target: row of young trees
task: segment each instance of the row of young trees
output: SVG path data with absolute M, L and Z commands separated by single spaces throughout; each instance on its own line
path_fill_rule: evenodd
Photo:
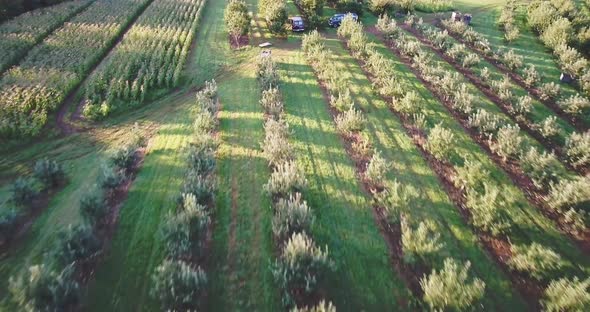
M 578 197 L 563 191 L 573 187 L 579 190 L 584 189 L 590 182 L 586 177 L 573 176 L 562 166 L 555 154 L 537 150 L 526 137 L 520 133 L 520 128 L 499 115 L 481 108 L 475 109 L 476 97 L 468 89 L 466 85 L 458 83 L 459 77 L 458 73 L 450 74 L 438 65 L 434 65 L 431 59 L 420 48 L 410 51 L 405 46 L 412 45 L 408 38 L 399 31 L 394 31 L 389 35 L 394 37 L 401 52 L 411 59 L 427 81 L 440 86 L 440 91 L 444 98 L 452 101 L 452 108 L 465 118 L 469 126 L 488 139 L 490 150 L 500 156 L 505 160 L 511 160 L 517 163 L 536 186 L 538 193 L 543 195 L 548 206 L 563 217 L 563 221 L 567 223 L 573 233 L 586 232 L 587 212 L 583 208 L 590 198 L 588 192 L 581 192 Z M 590 140 L 590 135 L 586 134 L 581 135 L 573 133 L 566 144 L 567 161 L 572 165 L 583 166 L 589 158 L 590 150 L 581 150 L 590 144 L 583 140 Z M 510 105 L 517 114 L 527 113 L 522 101 L 516 101 Z M 544 124 L 539 127 L 542 132 L 551 132 L 553 125 Z M 496 86 L 495 90 L 501 98 L 504 88 Z M 553 200 L 560 197 L 564 200 L 558 201 Z
M 520 32 L 517 25 L 516 26 L 515 16 L 517 13 L 518 6 L 515 0 L 509 0 L 502 8 L 500 15 L 497 22 L 498 26 L 504 31 L 504 37 L 506 41 L 511 42 L 518 39 Z
M 7 69 L 25 55 L 27 50 L 37 43 L 66 21 L 89 5 L 93 0 L 76 0 L 59 4 L 46 8 L 42 8 L 32 11 L 27 12 L 5 22 L 0 25 L 0 73 Z
M 33 171 L 32 177 L 19 177 L 13 184 L 11 188 L 11 198 L 2 206 L 0 206 L 0 246 L 7 246 L 17 233 L 18 228 L 26 221 L 27 217 L 35 213 L 34 209 L 41 208 L 34 205 L 34 201 L 43 193 L 48 194 L 64 184 L 66 181 L 66 176 L 63 167 L 55 161 L 47 159 L 36 161 Z
M 378 16 L 386 13 L 391 14 L 398 10 L 407 13 L 416 11 L 427 12 L 440 12 L 452 10 L 453 4 L 451 0 L 370 0 L 368 4 L 371 11 Z
M 74 88 L 79 85 L 94 65 L 100 61 L 127 25 L 147 4 L 150 0 L 122 0 L 120 1 L 96 1 L 81 13 L 77 15 L 29 51 L 26 57 L 16 66 L 7 71 L 0 81 L 0 137 L 8 138 L 36 136 L 46 123 L 49 113 L 57 108 Z
M 444 77 L 452 75 L 436 67 L 420 48 L 409 48 L 409 43 L 394 21 L 385 16 L 378 21 L 378 30 L 395 44 L 396 48 L 404 57 L 409 58 L 424 79 L 437 87 L 445 98 L 452 102 L 453 108 L 469 119 L 469 124 L 482 134 L 490 136 L 490 145 L 494 152 L 510 150 L 514 146 L 521 146 L 522 140 L 518 139 L 516 144 L 507 133 L 515 133 L 518 137 L 518 127 L 507 125 L 500 127 L 497 118 L 483 110 L 473 112 L 469 104 L 475 98 L 464 91 L 465 87 Z M 581 308 L 589 303 L 590 295 L 586 286 L 589 281 L 581 281 L 575 277 L 550 280 L 558 276 L 563 265 L 563 259 L 554 250 L 533 242 L 529 244 L 510 243 L 512 256 L 503 263 L 507 268 L 520 273 L 532 280 L 538 280 L 546 286 L 544 296 L 541 303 L 546 309 L 556 310 Z M 505 208 L 511 205 L 510 199 L 503 194 L 500 187 L 489 178 L 490 174 L 477 160 L 465 158 L 462 165 L 455 166 L 455 186 L 465 193 L 465 206 L 471 214 L 471 223 L 480 231 L 498 238 L 509 237 L 516 223 Z M 402 87 L 396 90 L 387 87 L 397 84 L 386 82 L 390 80 L 401 81 L 392 77 L 395 73 L 380 68 L 394 68 L 392 64 L 369 47 L 365 59 L 367 70 L 375 76 L 382 93 L 394 97 L 392 102 L 394 110 L 412 117 L 416 126 L 423 127 L 423 118 L 419 114 L 421 98 L 415 98 L 410 109 L 406 106 L 399 106 L 400 98 L 406 98 Z M 445 160 L 453 149 L 453 133 L 439 126 L 435 126 L 429 130 L 427 147 L 435 157 Z M 540 154 L 532 147 L 527 153 L 523 152 L 520 162 L 526 172 L 546 173 L 545 178 L 553 173 L 544 167 L 540 157 L 548 154 Z M 589 198 L 581 186 L 575 192 L 581 196 L 571 196 L 565 201 L 574 206 L 586 202 Z M 564 189 L 558 190 L 558 184 L 550 184 L 551 191 L 547 196 L 547 202 L 552 197 L 567 196 Z M 586 178 L 577 178 L 573 180 L 563 180 L 562 184 L 567 184 L 572 187 L 577 184 L 586 184 L 586 189 L 590 181 Z M 568 294 L 566 301 L 556 296 L 558 291 Z M 361 29 L 358 25 L 352 29 Z M 563 207 L 555 206 L 557 210 Z M 574 210 L 574 214 L 580 213 Z
M 507 107 L 508 114 L 518 121 L 523 123 L 530 129 L 537 132 L 543 137 L 554 142 L 564 150 L 563 155 L 565 162 L 575 168 L 583 168 L 590 164 L 590 149 L 584 151 L 584 145 L 590 144 L 590 142 L 583 143 L 585 139 L 590 139 L 590 132 L 580 133 L 574 132 L 567 136 L 565 142 L 561 144 L 560 135 L 563 130 L 559 127 L 556 117 L 552 115 L 539 122 L 535 122 L 530 116 L 533 109 L 533 99 L 527 95 L 519 97 L 515 95 L 517 90 L 506 75 L 500 80 L 494 80 L 486 66 L 481 70 L 477 68 L 468 69 L 474 66 L 475 62 L 467 62 L 471 59 L 479 60 L 476 54 L 472 59 L 469 53 L 465 53 L 465 46 L 452 41 L 446 30 L 442 31 L 434 27 L 422 24 L 418 24 L 414 27 L 425 36 L 436 49 L 453 59 L 467 70 L 472 71 L 475 78 L 477 75 L 482 87 L 487 88 L 497 95 L 500 101 Z M 559 102 L 564 110 L 581 112 L 583 108 L 577 103 L 587 101 L 590 107 L 590 100 L 583 98 L 569 98 Z M 538 80 L 539 75 L 533 66 L 525 69 L 525 80 L 533 85 Z
M 450 32 L 456 35 L 482 53 L 503 64 L 524 82 L 530 95 L 534 96 L 545 102 L 554 103 L 558 110 L 575 117 L 583 117 L 590 109 L 590 99 L 586 96 L 576 93 L 567 96 L 561 92 L 559 85 L 553 82 L 541 83 L 545 79 L 536 69 L 534 65 L 524 66 L 524 58 L 513 49 L 504 51 L 500 49 L 496 51 L 493 50 L 488 40 L 471 28 L 462 23 L 449 20 L 443 20 L 442 25 Z M 574 50 L 567 48 L 562 55 L 564 61 L 572 64 L 572 66 L 580 60 L 584 63 L 582 56 L 574 52 Z M 489 78 L 489 74 L 484 72 L 485 76 L 481 78 Z
M 575 3 L 571 0 L 557 1 L 551 1 L 540 0 L 529 3 L 527 10 L 527 19 L 530 27 L 538 33 L 542 42 L 553 51 L 563 72 L 568 74 L 577 79 L 580 90 L 590 96 L 590 63 L 578 49 L 587 49 L 590 44 L 590 17 L 584 15 L 581 11 L 577 10 Z
M 539 34 L 541 40 L 548 48 L 552 49 L 563 72 L 567 73 L 577 80 L 581 90 L 590 96 L 590 62 L 580 53 L 578 49 L 587 49 L 590 42 L 590 17 L 580 14 L 581 11 L 576 8 L 576 4 L 570 0 L 555 1 L 537 0 L 530 3 L 527 10 L 527 20 L 530 27 Z
M 261 92 L 261 98 L 260 103 L 265 112 L 265 138 L 261 145 L 272 172 L 268 182 L 264 186 L 265 192 L 272 197 L 273 210 L 272 231 L 276 242 L 280 250 L 278 258 L 272 265 L 271 269 L 277 283 L 283 292 L 283 304 L 288 308 L 297 311 L 325 311 L 336 312 L 335 308 L 331 303 L 324 300 L 313 302 L 318 296 L 318 288 L 327 272 L 335 267 L 329 257 L 328 250 L 317 246 L 311 235 L 311 230 L 314 220 L 314 216 L 311 209 L 303 198 L 302 193 L 306 190 L 307 182 L 303 170 L 297 162 L 295 152 L 289 141 L 289 126 L 283 118 L 284 110 L 284 104 L 280 88 L 280 78 L 277 65 L 270 56 L 259 56 L 257 63 L 257 76 Z
M 558 109 L 574 117 L 582 117 L 590 108 L 590 102 L 588 90 L 581 89 L 587 94 L 585 96 L 574 92 L 568 96 L 562 93 L 558 84 L 551 82 L 542 83 L 544 77 L 535 69 L 534 65 L 524 66 L 524 58 L 513 49 L 504 51 L 500 49 L 494 50 L 487 39 L 472 28 L 467 26 L 463 23 L 449 20 L 443 20 L 442 25 L 450 32 L 458 36 L 468 44 L 485 55 L 503 64 L 522 80 L 527 87 L 535 91 L 534 95 L 541 100 L 546 102 L 555 103 Z M 590 74 L 586 79 L 583 72 L 588 66 L 587 60 L 578 52 L 574 49 L 566 45 L 558 45 L 554 51 L 559 59 L 559 63 L 565 73 L 569 73 L 574 77 L 578 77 L 579 85 L 584 86 L 585 80 L 590 79 Z
M 195 111 L 196 115 L 193 125 L 193 138 L 188 151 L 187 163 L 188 167 L 180 195 L 177 200 L 177 209 L 166 216 L 160 230 L 166 253 L 166 257 L 153 273 L 151 294 L 160 301 L 162 310 L 169 311 L 195 311 L 199 309 L 208 286 L 207 274 L 199 263 L 203 263 L 206 256 L 206 238 L 211 226 L 211 218 L 216 188 L 216 178 L 215 174 L 216 162 L 215 152 L 218 144 L 215 138 L 214 132 L 217 127 L 217 113 L 219 106 L 216 81 L 205 82 L 205 87 L 197 93 Z
M 94 119 L 102 118 L 118 110 L 139 105 L 144 102 L 150 91 L 178 86 L 182 69 L 184 65 L 206 0 L 155 0 L 142 14 L 110 55 L 106 61 L 90 79 L 86 84 L 84 107 L 84 116 Z
M 445 227 L 433 219 L 416 219 L 417 215 L 411 208 L 418 203 L 420 194 L 411 186 L 394 181 L 383 186 L 382 192 L 374 191 L 375 202 L 383 208 L 391 224 L 400 227 L 403 259 L 406 265 L 433 271 L 419 279 L 423 295 L 422 299 L 432 310 L 464 310 L 474 305 L 484 297 L 485 283 L 470 273 L 470 262 L 462 262 L 453 258 L 445 258 L 442 254 L 445 244 L 439 232 L 440 227 Z M 437 159 L 443 159 L 447 157 L 454 143 L 453 133 L 438 124 L 428 130 L 425 117 L 420 111 L 420 97 L 416 92 L 404 90 L 404 84 L 396 77 L 395 66 L 380 53 L 373 48 L 364 32 L 362 25 L 347 16 L 338 30 L 339 37 L 343 38 L 354 57 L 363 63 L 365 68 L 372 76 L 378 93 L 387 98 L 391 98 L 392 108 L 403 117 L 413 119 L 427 134 L 427 144 L 423 147 Z M 373 184 L 383 180 L 390 167 L 377 152 L 370 158 L 365 175 Z M 382 20 L 379 27 L 384 25 Z
M 112 226 L 112 201 L 119 186 L 131 178 L 131 174 L 137 169 L 138 150 L 145 145 L 145 139 L 137 133 L 132 142 L 110 152 L 103 163 L 95 186 L 84 193 L 79 202 L 79 212 L 83 221 L 79 224 L 69 226 L 57 232 L 54 245 L 44 256 L 41 264 L 32 265 L 18 274 L 9 279 L 9 290 L 13 301 L 22 311 L 69 311 L 73 309 L 79 304 L 81 296 L 81 284 L 92 270 L 92 266 L 97 260 L 108 236 L 104 234 L 106 228 Z M 60 176 L 53 173 L 47 176 L 54 180 Z M 55 172 L 55 170 L 45 170 L 49 172 Z

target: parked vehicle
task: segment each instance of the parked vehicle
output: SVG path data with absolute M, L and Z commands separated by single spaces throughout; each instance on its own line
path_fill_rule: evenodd
M 292 29 L 292 31 L 297 32 L 301 32 L 305 30 L 304 22 L 302 17 L 300 16 L 297 16 L 289 18 L 289 21 L 291 25 Z
M 339 27 L 343 19 L 349 14 L 352 16 L 355 21 L 358 21 L 358 15 L 355 13 L 347 13 L 345 14 L 341 13 L 337 13 L 339 14 L 335 14 L 329 19 L 328 23 L 330 27 Z

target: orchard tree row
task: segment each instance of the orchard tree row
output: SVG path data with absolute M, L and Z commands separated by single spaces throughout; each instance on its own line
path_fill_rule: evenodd
M 0 73 L 12 66 L 20 59 L 25 56 L 28 50 L 73 16 L 88 6 L 94 0 L 76 0 L 62 3 L 46 8 L 42 8 L 32 11 L 24 13 L 0 25 Z
M 333 270 L 333 263 L 330 259 L 327 248 L 324 250 L 316 245 L 311 234 L 314 218 L 313 212 L 304 199 L 302 193 L 306 190 L 307 182 L 304 173 L 297 161 L 294 149 L 289 141 L 289 126 L 283 118 L 284 112 L 284 104 L 280 88 L 280 78 L 277 65 L 269 55 L 259 57 L 257 61 L 257 76 L 261 92 L 261 98 L 260 103 L 265 112 L 265 138 L 261 145 L 272 173 L 263 190 L 271 197 L 273 209 L 272 231 L 277 245 L 280 249 L 278 259 L 272 264 L 271 269 L 276 282 L 284 294 L 282 300 L 286 308 L 297 311 L 321 311 L 336 312 L 335 308 L 331 303 L 321 299 L 317 302 L 313 302 L 318 296 L 322 279 L 329 270 Z
M 99 62 L 115 43 L 116 39 L 131 21 L 151 0 L 130 0 L 112 1 L 98 0 L 65 24 L 32 49 L 20 63 L 6 72 L 0 81 L 0 137 L 7 138 L 36 136 L 47 122 L 49 113 L 56 109 L 74 88 L 79 85 L 95 64 Z
M 519 235 L 527 235 L 518 229 L 521 221 L 514 218 L 513 212 L 515 203 L 505 196 L 498 185 L 490 177 L 490 172 L 475 159 L 464 159 L 463 165 L 455 165 L 455 185 L 465 193 L 465 206 L 470 212 L 472 225 L 479 231 L 501 240 L 508 240 L 512 256 L 508 259 L 501 261 L 507 269 L 525 275 L 531 284 L 539 282 L 546 288 L 541 303 L 546 309 L 553 310 L 582 307 L 589 303 L 590 297 L 586 286 L 590 281 L 581 281 L 571 269 L 571 263 L 553 250 L 530 238 L 523 240 Z M 469 124 L 479 132 L 490 136 L 490 145 L 494 152 L 505 151 L 508 146 L 515 146 L 514 141 L 508 142 L 503 134 L 515 126 L 503 126 L 500 130 L 496 119 L 484 110 L 474 112 L 469 107 L 473 97 L 465 93 L 465 87 L 453 82 L 448 71 L 438 69 L 420 48 L 409 48 L 415 44 L 406 39 L 394 21 L 385 16 L 379 19 L 378 28 L 381 33 L 388 38 L 403 57 L 409 59 L 425 80 L 433 85 L 452 103 L 453 107 L 464 116 L 472 115 L 468 118 Z M 393 97 L 392 104 L 395 110 L 412 118 L 418 127 L 424 127 L 423 117 L 419 114 L 421 103 L 426 101 L 416 95 L 412 101 L 403 101 L 409 94 L 404 89 L 403 84 L 388 82 L 392 79 L 400 83 L 400 79 L 392 78 L 392 71 L 382 68 L 394 68 L 393 64 L 386 65 L 389 61 L 371 48 L 367 41 L 360 42 L 353 48 L 349 38 L 349 48 L 365 61 L 367 70 L 375 77 L 381 87 L 380 93 Z M 570 209 L 571 213 L 579 215 L 585 213 L 574 208 L 588 200 L 578 197 L 590 198 L 585 190 L 589 181 L 585 178 L 576 178 L 551 185 L 546 201 L 555 203 L 554 209 Z M 453 148 L 453 133 L 437 125 L 429 130 L 427 147 L 435 157 L 442 159 L 450 159 Z M 521 163 L 527 166 L 525 172 L 532 174 L 532 172 L 550 172 L 548 168 L 536 169 L 542 167 L 541 155 L 534 148 L 521 155 L 534 154 L 530 157 L 522 156 Z M 351 38 L 362 32 L 362 27 L 351 21 L 347 37 Z M 569 196 L 567 191 L 558 188 L 569 183 L 569 188 L 579 185 L 575 196 Z M 560 299 L 559 292 L 566 292 L 573 295 L 566 300 Z M 347 31 L 344 22 L 339 32 L 346 35 Z M 552 200 L 559 197 L 565 200 L 559 204 Z M 521 139 L 516 146 L 521 146 Z
M 83 221 L 77 224 L 71 224 L 63 229 L 57 231 L 54 245 L 48 249 L 41 263 L 33 265 L 9 279 L 10 298 L 22 311 L 70 311 L 79 307 L 82 294 L 82 287 L 91 275 L 94 267 L 98 261 L 106 242 L 110 238 L 107 233 L 112 232 L 116 218 L 113 214 L 117 196 L 121 191 L 120 186 L 130 182 L 138 168 L 140 157 L 139 151 L 145 146 L 145 139 L 136 131 L 133 141 L 117 149 L 108 152 L 94 186 L 85 191 L 79 202 L 79 214 Z M 52 181 L 62 177 L 54 163 L 45 161 L 43 166 L 46 178 Z
M 162 311 L 195 311 L 200 309 L 208 287 L 208 280 L 206 272 L 202 266 L 207 256 L 207 237 L 210 230 L 217 184 L 215 171 L 216 167 L 216 151 L 218 144 L 214 132 L 218 125 L 217 114 L 219 107 L 217 91 L 217 84 L 214 80 L 205 83 L 205 87 L 196 94 L 195 117 L 193 124 L 193 137 L 188 148 L 187 167 L 185 178 L 177 202 L 176 209 L 168 214 L 161 226 L 160 234 L 165 250 L 166 257 L 153 274 L 151 295 L 160 301 Z
M 139 105 L 144 102 L 150 91 L 178 86 L 182 70 L 185 62 L 206 0 L 155 0 L 136 21 L 120 42 L 106 61 L 86 84 L 84 110 L 84 115 L 93 119 L 104 117 L 117 110 Z

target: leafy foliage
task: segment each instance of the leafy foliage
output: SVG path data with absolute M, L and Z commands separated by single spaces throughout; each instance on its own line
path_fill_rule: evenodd
M 227 30 L 229 34 L 233 37 L 235 42 L 238 43 L 241 36 L 248 34 L 250 26 L 251 18 L 248 13 L 248 9 L 246 3 L 241 0 L 231 0 L 226 7 L 224 14 L 224 18 Z
M 295 195 L 291 194 L 288 199 L 280 198 L 275 207 L 275 215 L 272 222 L 272 226 L 274 235 L 279 238 L 283 238 L 290 237 L 293 233 L 309 232 L 314 219 L 313 215 L 305 200 L 303 200 L 300 193 L 295 193 Z
M 410 185 L 403 185 L 395 179 L 393 182 L 387 184 L 382 192 L 377 192 L 373 194 L 376 202 L 384 209 L 390 222 L 393 223 L 399 223 L 401 214 L 406 213 L 411 209 L 413 204 L 416 204 L 416 200 L 419 196 L 417 190 Z
M 0 246 L 9 241 L 14 236 L 16 228 L 17 228 L 19 219 L 19 215 L 16 210 L 3 207 L 0 207 Z
M 551 273 L 558 269 L 563 265 L 561 257 L 552 250 L 537 243 L 532 243 L 530 246 L 524 246 L 512 245 L 511 248 L 512 257 L 508 260 L 508 266 L 514 270 L 525 272 L 537 280 L 541 280 L 546 277 Z
M 13 184 L 11 188 L 12 200 L 16 205 L 22 206 L 26 206 L 31 204 L 33 200 L 38 194 L 37 189 L 36 189 L 32 180 L 20 177 Z
M 439 160 L 444 160 L 450 157 L 455 143 L 455 138 L 453 132 L 445 128 L 440 124 L 436 124 L 430 131 L 428 135 L 426 147 L 431 154 Z
M 566 139 L 565 150 L 568 160 L 574 167 L 578 167 L 585 166 L 590 164 L 590 132 L 580 133 L 573 132 L 570 136 Z
M 505 161 L 510 158 L 518 156 L 522 149 L 523 143 L 523 138 L 520 134 L 520 128 L 516 125 L 506 125 L 498 130 L 495 141 L 490 140 L 490 147 L 492 151 L 502 157 Z
M 275 195 L 284 195 L 291 192 L 303 190 L 307 185 L 307 181 L 302 170 L 300 168 L 295 161 L 289 161 L 278 165 L 274 169 L 268 182 L 264 186 L 264 190 L 270 194 Z
M 563 311 L 584 311 L 590 304 L 590 278 L 582 281 L 575 277 L 573 279 L 563 278 L 551 282 L 545 291 L 545 298 L 540 301 L 546 311 L 554 312 Z
M 438 228 L 435 222 L 431 220 L 420 221 L 417 226 L 413 227 L 407 219 L 408 218 L 403 218 L 401 223 L 403 256 L 405 262 L 412 264 L 418 261 L 424 264 L 429 264 L 429 260 L 439 251 L 444 248 L 444 244 L 441 240 L 440 234 L 438 232 Z
M 194 268 L 182 260 L 166 260 L 156 268 L 152 278 L 153 282 L 151 292 L 152 296 L 156 298 L 160 301 L 162 309 L 172 311 L 189 311 L 196 310 L 199 305 L 199 301 L 203 295 L 208 283 L 207 277 L 205 273 L 200 267 Z
M 55 161 L 52 161 L 48 159 L 42 159 L 35 163 L 34 171 L 34 175 L 38 180 L 42 182 L 45 187 L 54 187 L 61 183 L 65 178 L 65 173 L 62 166 Z
M 469 276 L 470 261 L 462 265 L 451 258 L 447 258 L 444 262 L 444 267 L 439 271 L 433 270 L 431 274 L 422 278 L 420 284 L 424 292 L 424 301 L 434 310 L 462 310 L 472 305 L 478 301 L 483 297 L 485 288 L 485 283 L 479 279 L 476 278 L 470 281 Z
M 85 225 L 78 225 L 74 226 L 70 225 L 64 230 L 60 231 L 57 235 L 56 245 L 52 251 L 54 257 L 61 265 L 68 265 L 72 263 L 84 261 L 90 258 L 99 252 L 101 247 L 101 244 L 91 228 Z
M 285 291 L 284 302 L 289 305 L 293 300 L 293 291 L 309 293 L 313 292 L 317 286 L 318 282 L 328 270 L 332 270 L 333 264 L 329 257 L 327 249 L 323 250 L 315 245 L 314 241 L 304 233 L 294 233 L 289 239 L 283 247 L 279 258 L 274 264 L 272 268 L 273 275 L 278 285 Z
M 108 207 L 104 198 L 100 191 L 95 189 L 93 189 L 88 191 L 81 197 L 79 206 L 80 214 L 83 220 L 88 224 L 92 226 L 99 224 L 106 216 L 108 213 Z
M 557 183 L 564 175 L 562 167 L 555 155 L 545 152 L 539 153 L 536 148 L 532 147 L 520 157 L 520 164 L 522 169 L 532 180 L 536 187 L 542 189 L 548 187 L 550 183 Z
M 9 289 L 13 300 L 22 310 L 30 312 L 41 311 L 64 311 L 69 309 L 79 302 L 80 294 L 79 286 L 74 277 L 74 267 L 70 265 L 65 267 L 62 271 L 57 272 L 53 271 L 45 265 L 35 265 L 30 267 L 15 278 L 11 277 L 9 281 Z
M 502 196 L 501 189 L 486 182 L 483 182 L 484 189 L 483 194 L 473 190 L 468 190 L 467 193 L 466 205 L 469 209 L 472 215 L 472 222 L 474 226 L 493 235 L 499 235 L 504 234 L 511 228 L 511 223 L 506 211 L 505 206 L 511 204 Z
M 387 174 L 390 169 L 390 164 L 388 164 L 386 160 L 382 157 L 380 151 L 375 151 L 372 156 L 369 162 L 365 171 L 365 177 L 374 184 L 380 184 L 385 178 Z

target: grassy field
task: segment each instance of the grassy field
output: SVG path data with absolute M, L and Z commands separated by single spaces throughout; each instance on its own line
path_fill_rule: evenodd
M 257 0 L 246 0 L 254 18 L 249 46 L 236 50 L 230 48 L 223 20 L 224 1 L 208 0 L 183 75 L 183 86 L 138 109 L 115 116 L 100 124 L 82 123 L 87 128 L 67 136 L 43 138 L 24 145 L 0 148 L 0 204 L 8 197 L 9 184 L 19 175 L 29 174 L 36 159 L 50 157 L 65 165 L 69 181 L 66 187 L 54 196 L 28 232 L 0 260 L 0 311 L 18 310 L 8 299 L 7 286 L 9 277 L 41 261 L 54 242 L 56 232 L 71 223 L 79 223 L 78 202 L 85 190 L 94 184 L 105 151 L 128 139 L 131 127 L 136 123 L 150 138 L 144 163 L 122 206 L 116 232 L 83 296 L 82 309 L 86 311 L 160 311 L 160 306 L 149 294 L 153 270 L 165 256 L 158 230 L 165 215 L 175 207 L 186 168 L 186 152 L 192 133 L 194 95 L 206 80 L 214 78 L 218 81 L 220 102 L 217 162 L 218 191 L 215 201 L 211 242 L 205 267 L 210 283 L 203 310 L 228 311 L 278 311 L 282 309 L 280 290 L 275 283 L 269 267 L 279 253 L 271 232 L 271 199 L 261 190 L 271 174 L 260 145 L 264 137 L 264 118 L 255 70 L 258 42 L 269 41 L 273 43 L 272 53 L 280 68 L 286 119 L 292 132 L 289 137 L 310 185 L 304 195 L 316 218 L 311 233 L 318 245 L 327 247 L 337 267 L 320 286 L 322 296 L 331 301 L 342 311 L 404 311 L 405 303 L 413 297 L 391 262 L 390 252 L 374 218 L 371 197 L 363 188 L 355 168 L 335 127 L 325 99 L 312 68 L 300 48 L 301 36 L 293 34 L 281 39 L 270 36 L 257 12 Z M 446 193 L 438 178 L 404 130 L 401 122 L 375 90 L 358 63 L 348 52 L 333 30 L 323 31 L 325 43 L 333 52 L 339 71 L 349 82 L 353 98 L 368 120 L 367 133 L 372 143 L 394 167 L 383 182 L 399 181 L 420 191 L 421 199 L 411 212 L 417 220 L 431 219 L 441 226 L 439 230 L 446 245 L 440 256 L 472 262 L 472 273 L 486 282 L 485 309 L 497 311 L 521 311 L 527 309 L 525 301 L 515 290 L 509 278 L 486 251 Z M 590 260 L 527 201 L 523 193 L 468 135 L 460 125 L 406 66 L 374 36 L 370 36 L 377 50 L 395 63 L 398 75 L 424 99 L 424 112 L 430 124 L 441 123 L 456 134 L 455 155 L 449 161 L 456 166 L 462 162 L 458 155 L 468 155 L 481 161 L 494 183 L 499 185 L 513 203 L 505 208 L 517 227 L 511 238 L 516 243 L 539 242 L 557 251 L 566 261 L 565 272 L 582 276 L 590 275 Z M 495 44 L 502 44 L 501 33 L 495 25 L 496 9 L 505 1 L 495 0 L 483 4 L 470 0 L 459 0 L 454 7 L 474 14 L 474 27 Z M 552 76 L 559 71 L 549 52 L 526 30 L 513 46 L 541 71 Z M 476 93 L 487 110 L 498 111 L 497 107 L 480 93 Z M 376 17 L 365 11 L 364 25 L 375 25 Z M 290 16 L 299 14 L 290 0 L 287 8 Z M 538 106 L 539 118 L 553 113 Z M 327 7 L 324 16 L 336 11 Z

